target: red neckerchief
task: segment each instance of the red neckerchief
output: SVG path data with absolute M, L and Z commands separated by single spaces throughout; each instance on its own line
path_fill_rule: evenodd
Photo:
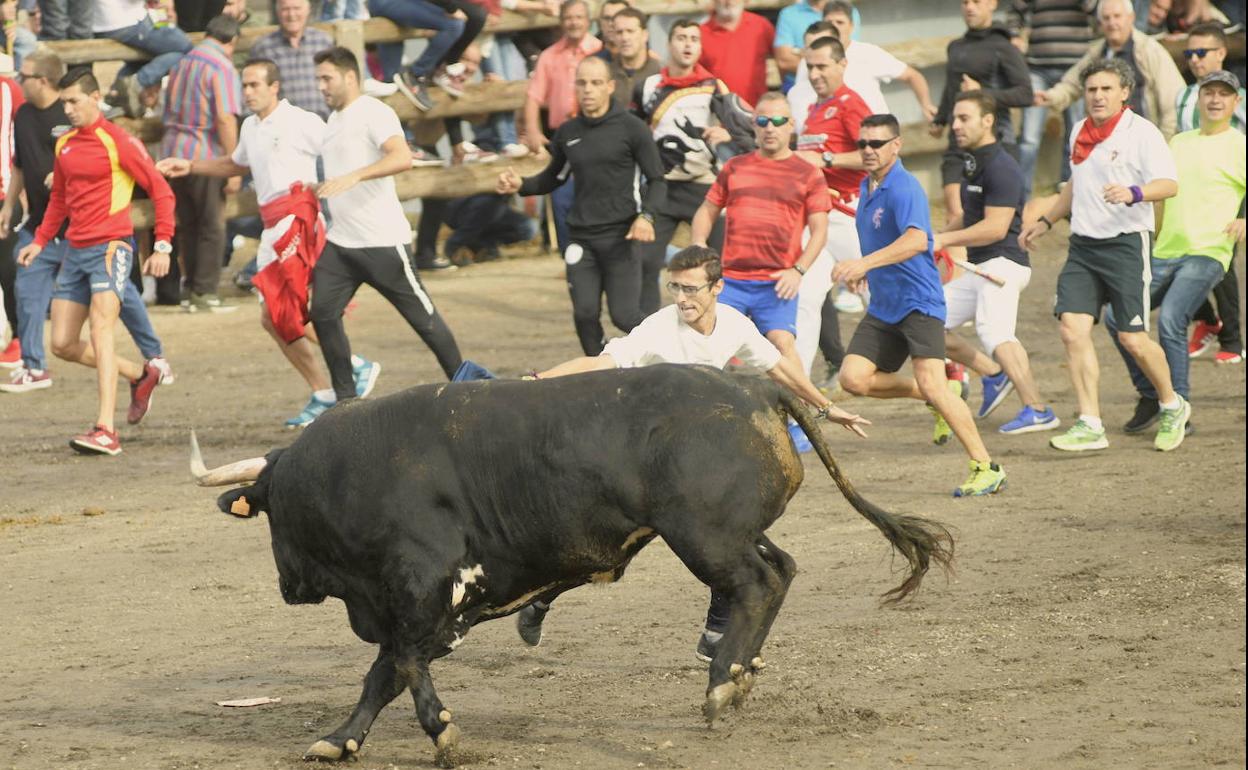
M 1086 119 L 1082 128 L 1075 141 L 1071 156 L 1072 163 L 1079 164 L 1086 160 L 1097 145 L 1109 137 L 1122 117 L 1130 108 L 1124 105 L 1123 109 L 1117 114 L 1100 126 L 1096 126 L 1091 118 Z
M 657 88 L 671 87 L 679 89 L 689 87 L 701 82 L 714 79 L 714 75 L 699 63 L 695 63 L 693 70 L 688 75 L 677 77 L 670 76 L 667 66 L 660 70 L 660 80 Z

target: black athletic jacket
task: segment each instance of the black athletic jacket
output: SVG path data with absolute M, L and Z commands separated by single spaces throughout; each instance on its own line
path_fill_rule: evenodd
M 646 124 L 633 115 L 613 106 L 605 115 L 592 119 L 581 115 L 568 120 L 557 129 L 550 143 L 551 161 L 541 173 L 523 179 L 520 195 L 545 194 L 566 182 L 570 173 L 575 177 L 576 196 L 567 220 L 571 236 L 575 238 L 623 237 L 640 212 L 652 217 L 663 207 L 666 197 L 666 184 L 658 150 Z M 646 181 L 643 198 L 642 175 Z
M 983 91 L 997 101 L 996 132 L 998 138 L 1009 143 L 1015 143 L 1009 115 L 1009 108 L 1031 106 L 1033 98 L 1029 72 L 1023 55 L 1010 41 L 1010 33 L 1002 26 L 994 25 L 987 28 L 969 31 L 948 45 L 945 87 L 934 123 L 942 126 L 950 124 L 955 97 L 961 89 L 961 78 L 964 73 L 980 83 Z

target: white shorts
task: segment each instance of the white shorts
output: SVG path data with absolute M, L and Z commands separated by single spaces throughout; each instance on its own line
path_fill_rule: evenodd
M 951 330 L 969 321 L 974 321 L 979 338 L 987 354 L 991 356 L 999 344 L 1016 340 L 1017 314 L 1021 292 L 1030 282 L 1031 270 L 1005 257 L 997 257 L 975 266 L 1005 281 L 1005 286 L 1001 287 L 983 277 L 967 272 L 944 286 L 947 310 L 946 329 Z

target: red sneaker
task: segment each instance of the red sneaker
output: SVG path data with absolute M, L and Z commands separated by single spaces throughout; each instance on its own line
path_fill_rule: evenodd
M 1244 353 L 1242 350 L 1238 352 L 1226 350 L 1220 350 L 1215 356 L 1215 363 L 1220 364 L 1235 364 L 1242 363 L 1244 359 Z
M 132 425 L 139 424 L 150 409 L 155 388 L 162 383 L 162 370 L 150 361 L 144 365 L 144 373 L 139 380 L 131 383 L 131 402 L 128 409 L 127 422 Z
M 13 369 L 22 364 L 22 353 L 19 338 L 13 337 L 8 345 L 0 354 L 0 367 Z
M 1201 356 L 1217 341 L 1217 336 L 1223 327 L 1220 320 L 1215 326 L 1199 320 L 1195 325 L 1189 343 L 1189 357 L 1194 358 Z
M 95 453 L 113 456 L 120 454 L 122 450 L 117 433 L 109 430 L 99 425 L 95 425 L 91 430 L 83 434 L 77 435 L 70 440 L 69 444 L 75 451 L 85 454 L 91 454 Z

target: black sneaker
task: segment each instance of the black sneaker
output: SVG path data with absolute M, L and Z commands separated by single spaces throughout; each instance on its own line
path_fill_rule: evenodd
M 706 663 L 710 663 L 716 655 L 718 646 L 723 637 L 722 633 L 704 629 L 699 638 L 695 651 L 695 656 L 699 660 Z
M 426 78 L 417 76 L 410 72 L 400 72 L 395 74 L 393 81 L 403 95 L 411 101 L 416 108 L 423 112 L 427 112 L 434 107 L 434 103 L 428 93 L 427 87 L 428 83 Z
M 1130 420 L 1123 425 L 1124 433 L 1133 434 L 1141 432 L 1156 424 L 1160 416 L 1160 407 L 1157 399 L 1145 397 L 1140 397 L 1135 408 L 1134 414 Z
M 534 602 L 519 611 L 517 615 L 517 630 L 523 642 L 530 646 L 538 646 L 542 638 L 542 624 L 545 616 L 549 610 L 549 605 L 541 602 Z
M 441 255 L 436 255 L 426 258 L 418 258 L 416 262 L 417 269 L 421 271 L 429 271 L 436 272 L 441 271 L 445 272 L 456 271 L 457 267 L 452 261 L 445 256 Z

